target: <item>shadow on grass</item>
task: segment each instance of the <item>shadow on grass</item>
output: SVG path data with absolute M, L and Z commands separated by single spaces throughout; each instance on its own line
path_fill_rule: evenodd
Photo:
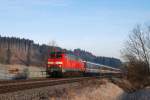
M 121 100 L 150 100 L 150 88 L 148 88 L 146 89 L 138 90 L 138 91 L 131 93 L 124 93 L 118 98 Z

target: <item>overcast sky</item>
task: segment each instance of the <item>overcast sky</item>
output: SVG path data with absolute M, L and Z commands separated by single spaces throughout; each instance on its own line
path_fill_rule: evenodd
M 80 48 L 91 52 L 99 56 L 104 56 L 115 57 L 120 58 L 120 51 L 124 44 L 124 42 L 127 38 L 128 35 L 132 29 L 136 24 L 146 24 L 150 22 L 150 0 L 0 0 L 0 34 L 3 36 L 12 36 L 24 38 L 31 39 L 35 41 L 35 43 L 46 44 L 50 41 L 55 40 L 58 46 L 69 49 Z

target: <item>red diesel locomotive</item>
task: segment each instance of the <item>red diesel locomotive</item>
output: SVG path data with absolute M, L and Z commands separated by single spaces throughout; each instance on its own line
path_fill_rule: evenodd
M 75 76 L 83 74 L 85 71 L 85 66 L 83 61 L 77 56 L 63 52 L 51 52 L 50 54 L 50 58 L 48 59 L 48 63 L 47 70 L 48 76 L 53 77 L 60 77 L 68 75 L 70 76 L 73 75 L 77 75 Z

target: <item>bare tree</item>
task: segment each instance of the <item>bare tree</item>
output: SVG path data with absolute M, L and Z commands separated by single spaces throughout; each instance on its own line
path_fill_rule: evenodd
M 124 55 L 124 56 L 126 59 L 127 60 L 131 62 L 131 61 L 136 60 L 142 61 L 146 63 L 147 66 L 149 71 L 150 71 L 149 68 L 150 70 L 149 66 L 150 68 L 149 63 L 150 65 L 150 27 L 143 28 L 139 25 L 137 25 L 137 27 L 133 29 L 132 33 L 129 36 L 129 38 L 127 42 L 126 41 L 126 46 L 123 51 Z
M 10 64 L 11 60 L 12 52 L 11 54 L 10 45 L 10 41 L 8 41 L 8 45 L 7 52 L 7 56 L 6 63 L 9 64 Z
M 31 45 L 32 45 L 30 41 L 28 44 L 28 45 L 27 58 L 26 65 L 29 66 L 30 66 L 31 62 Z
M 126 63 L 125 68 L 126 68 L 128 73 L 127 74 L 127 78 L 134 88 L 136 90 L 143 88 L 144 88 L 150 84 L 150 76 L 149 78 L 150 72 L 150 27 L 142 27 L 139 25 L 137 25 L 133 30 L 129 36 L 129 38 L 126 43 L 125 47 L 122 52 L 125 59 L 128 63 Z
M 55 51 L 57 44 L 55 40 L 50 41 L 48 44 L 51 48 L 52 46 L 52 50 L 50 51 Z

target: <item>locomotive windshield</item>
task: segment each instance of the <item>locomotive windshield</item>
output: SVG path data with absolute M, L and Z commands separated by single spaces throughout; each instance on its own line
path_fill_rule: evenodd
M 50 54 L 50 58 L 62 58 L 62 52 L 51 52 Z

